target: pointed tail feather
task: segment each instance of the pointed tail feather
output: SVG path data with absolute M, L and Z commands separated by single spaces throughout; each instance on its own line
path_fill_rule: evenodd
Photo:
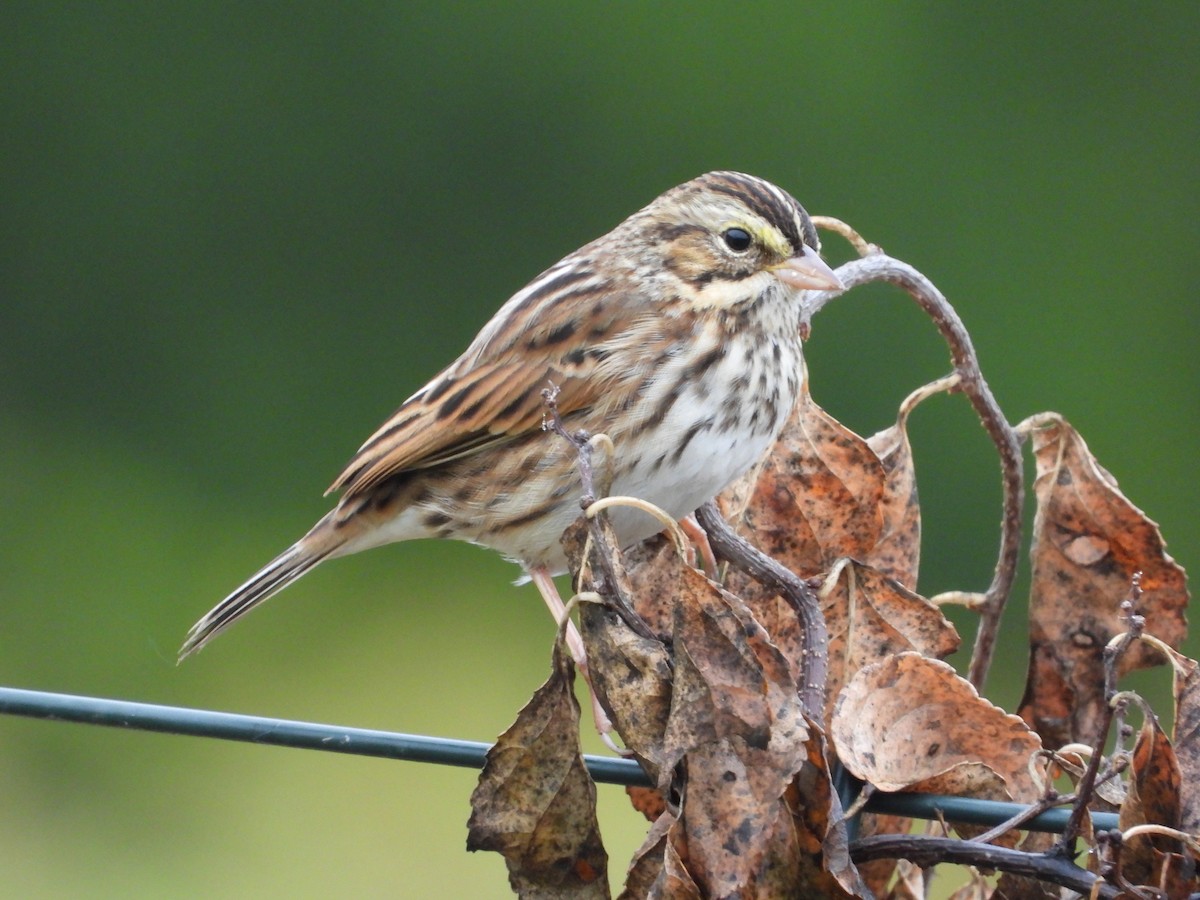
M 191 628 L 179 652 L 179 661 L 200 650 L 211 639 L 253 609 L 298 579 L 342 547 L 345 540 L 330 540 L 331 529 L 327 527 L 331 517 L 327 516 L 304 537 L 278 556 L 213 608 Z

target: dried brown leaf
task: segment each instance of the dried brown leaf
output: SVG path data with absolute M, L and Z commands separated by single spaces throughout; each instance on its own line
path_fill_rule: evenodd
M 707 900 L 711 895 L 703 893 L 688 870 L 685 861 L 685 857 L 681 855 L 671 837 L 678 827 L 677 822 L 669 832 L 664 850 L 662 870 L 661 874 L 652 887 L 650 894 L 651 900 Z
M 663 764 L 662 753 L 664 732 L 671 701 L 672 681 L 670 654 L 661 642 L 635 634 L 615 610 L 601 603 L 582 603 L 579 608 L 580 633 L 585 644 L 592 687 L 625 746 L 633 753 L 652 778 L 657 778 Z
M 993 888 L 976 869 L 970 869 L 970 882 L 958 888 L 950 896 L 946 900 L 990 900 L 993 896 Z
M 983 763 L 1002 777 L 1011 798 L 1020 802 L 1033 802 L 1039 793 L 1029 769 L 1029 759 L 1040 747 L 1039 740 L 1018 717 L 1009 715 L 979 696 L 973 687 L 946 664 L 908 651 L 860 670 L 842 692 L 834 712 L 831 734 L 840 759 L 853 774 L 883 790 L 896 791 L 927 782 L 963 763 Z
M 830 772 L 827 739 L 823 732 L 814 727 L 806 744 L 807 760 L 784 795 L 784 801 L 793 818 L 795 835 L 802 864 L 801 872 L 804 888 L 794 896 L 870 896 L 870 891 L 849 854 L 849 840 L 844 811 L 833 785 Z
M 1062 900 L 1063 893 L 1060 888 L 1034 878 L 1008 873 L 1004 873 L 999 880 L 992 895 L 992 900 Z
M 1174 652 L 1172 660 L 1175 668 L 1174 687 L 1175 711 L 1172 741 L 1181 776 L 1180 793 L 1180 829 L 1192 835 L 1200 835 L 1200 663 Z
M 1147 630 L 1177 648 L 1186 634 L 1185 608 L 1188 598 L 1185 573 L 1166 552 L 1159 528 L 1121 493 L 1114 478 L 1098 464 L 1077 432 L 1056 414 L 1043 414 L 1023 427 L 1031 433 L 1037 471 L 1035 490 L 1038 504 L 1032 546 L 1033 574 L 1030 608 L 1031 657 L 1026 692 L 1019 712 L 1052 748 L 1073 741 L 1095 744 L 1104 702 L 1103 649 L 1114 635 L 1126 629 L 1119 617 L 1120 602 L 1128 595 L 1134 574 L 1140 573 L 1142 593 L 1138 611 L 1147 618 Z M 1143 642 L 1121 657 L 1120 672 L 1162 663 L 1162 655 Z
M 898 653 L 911 650 L 933 658 L 942 658 L 958 649 L 960 639 L 953 626 L 935 605 L 875 569 L 852 560 L 839 560 L 833 567 L 819 591 L 822 612 L 828 626 L 830 663 L 826 694 L 825 719 L 827 727 L 836 699 L 843 686 L 864 666 Z
M 1181 773 L 1170 742 L 1155 716 L 1145 709 L 1145 720 L 1133 750 L 1128 792 L 1119 812 L 1119 821 L 1122 832 L 1140 824 L 1154 824 L 1178 829 L 1180 822 L 1180 795 Z M 1135 836 L 1125 840 L 1122 856 L 1123 873 L 1134 883 L 1146 883 L 1155 869 L 1156 852 L 1176 852 L 1181 849 L 1177 842 L 1161 836 Z
M 595 809 L 595 787 L 583 761 L 579 739 L 579 707 L 573 694 L 573 667 L 559 647 L 555 647 L 552 673 L 489 752 L 473 796 L 467 850 L 494 850 L 504 855 L 512 888 L 521 898 L 589 900 L 608 900 L 607 857 L 600 839 Z
M 1150 881 L 1164 900 L 1189 900 L 1194 897 L 1200 882 L 1197 872 L 1197 859 L 1190 854 L 1162 852 L 1155 850 L 1154 855 L 1154 867 Z
M 883 858 L 859 863 L 858 868 L 864 882 L 875 897 L 885 896 L 896 872 L 900 860 Z M 859 814 L 859 839 L 884 834 L 910 834 L 913 819 L 906 817 L 877 814 L 864 812 Z
M 652 787 L 628 786 L 624 789 L 633 807 L 651 822 L 655 821 L 667 811 L 667 802 L 660 790 Z
M 677 590 L 677 574 L 682 563 L 678 552 L 672 542 L 660 534 L 625 552 L 625 563 L 631 588 L 634 608 L 653 632 L 664 640 L 669 639 L 673 625 L 673 615 L 674 600 Z
M 896 860 L 896 880 L 887 896 L 887 900 L 924 900 L 926 894 L 924 880 L 924 874 L 921 868 L 907 860 Z
M 810 397 L 806 384 L 790 417 L 767 458 L 718 498 L 723 514 L 749 542 L 803 578 L 823 573 L 834 560 L 843 557 L 865 559 L 878 541 L 883 528 L 882 502 L 886 478 L 884 467 L 866 442 L 827 414 Z
M 994 900 L 1061 900 L 1063 893 L 1058 887 L 1029 876 L 1020 875 L 1010 872 L 1003 872 L 997 882 L 993 894 Z M 1038 854 L 1050 853 L 1060 839 L 1058 834 L 1031 831 L 1026 833 L 1020 844 L 1020 848 L 1023 852 Z M 1085 814 L 1084 825 L 1081 837 L 1085 845 L 1095 846 L 1094 835 L 1091 828 L 1091 818 Z M 1098 867 L 1098 855 L 1090 852 L 1086 857 L 1089 870 L 1095 872 Z
M 677 762 L 685 762 L 678 823 L 672 828 L 669 844 L 681 853 L 686 847 L 686 868 L 705 896 L 724 897 L 745 889 L 762 866 L 776 821 L 779 800 L 806 760 L 805 742 L 808 733 L 789 666 L 742 603 L 687 566 L 679 572 L 679 594 L 675 604 L 673 697 L 664 743 L 662 780 Z
M 652 824 L 642 844 L 632 857 L 626 877 L 625 886 L 617 900 L 641 900 L 651 896 L 654 888 L 663 872 L 667 832 L 676 820 L 672 813 L 664 812 Z
M 824 412 L 804 390 L 780 438 L 760 465 L 718 498 L 724 514 L 747 540 L 802 577 L 823 577 L 840 559 L 853 558 L 890 576 L 909 589 L 916 583 L 920 544 L 920 516 L 913 465 L 906 430 L 909 413 L 920 401 L 946 387 L 945 379 L 914 392 L 902 405 L 895 425 L 865 441 Z M 800 625 L 788 603 L 743 574 L 730 573 L 725 586 L 743 598 L 789 660 L 800 659 Z M 827 692 L 826 715 L 841 683 L 834 677 Z M 835 668 L 839 653 L 833 648 L 830 656 Z M 851 613 L 844 611 L 837 617 L 845 621 Z M 892 649 L 910 649 L 904 643 Z

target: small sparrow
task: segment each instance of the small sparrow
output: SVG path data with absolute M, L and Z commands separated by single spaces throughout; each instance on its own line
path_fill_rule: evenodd
M 459 358 L 412 396 L 368 438 L 328 491 L 341 491 L 339 502 L 300 539 L 230 594 L 192 627 L 179 654 L 185 658 L 252 609 L 324 561 L 393 542 L 427 537 L 464 540 L 497 550 L 523 567 L 559 620 L 564 610 L 551 576 L 567 570 L 560 536 L 581 514 L 576 450 L 560 437 L 543 429 L 543 388 L 558 386 L 557 406 L 567 429 L 608 434 L 614 445 L 612 494 L 637 496 L 682 519 L 744 473 L 772 444 L 797 399 L 802 377 L 799 291 L 843 289 L 836 276 L 820 258 L 817 233 L 804 209 L 788 193 L 762 179 L 733 172 L 713 172 L 669 190 L 606 234 L 560 260 L 506 302 Z M 610 518 L 624 547 L 660 531 L 658 520 L 636 509 L 615 508 Z M 576 634 L 571 653 L 580 659 Z

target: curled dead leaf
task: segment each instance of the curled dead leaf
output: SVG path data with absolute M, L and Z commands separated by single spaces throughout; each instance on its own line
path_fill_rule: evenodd
M 933 658 L 941 658 L 955 651 L 961 643 L 957 632 L 938 607 L 872 567 L 846 558 L 835 563 L 818 592 L 828 628 L 830 665 L 826 696 L 825 719 L 827 726 L 841 688 L 864 666 L 904 651 L 914 651 Z
M 1190 834 L 1200 835 L 1200 664 L 1176 652 L 1171 652 L 1174 669 L 1174 693 L 1175 709 L 1172 742 L 1181 773 L 1180 792 L 1180 829 Z
M 1181 772 L 1170 741 L 1152 712 L 1144 707 L 1144 721 L 1133 750 L 1128 792 L 1119 812 L 1120 827 L 1124 832 L 1136 825 L 1153 824 L 1178 829 L 1181 818 L 1180 790 Z M 1134 836 L 1126 839 L 1122 857 L 1123 872 L 1133 883 L 1148 883 L 1156 864 L 1156 858 L 1162 853 L 1181 852 L 1178 842 L 1159 836 Z
M 1121 493 L 1114 478 L 1098 464 L 1077 432 L 1057 414 L 1044 414 L 1023 422 L 1018 428 L 1031 436 L 1037 471 L 1035 486 L 1037 504 L 1032 547 L 1033 573 L 1030 606 L 1031 657 L 1026 689 L 1019 711 L 1051 748 L 1075 741 L 1094 745 L 1104 703 L 1103 649 L 1112 637 L 1126 629 L 1120 618 L 1120 603 L 1128 595 L 1135 573 L 1140 573 L 1141 595 L 1137 611 L 1146 618 L 1147 630 L 1172 647 L 1178 647 L 1186 634 L 1185 610 L 1188 600 L 1185 571 L 1167 554 L 1159 528 Z M 1142 642 L 1121 658 L 1120 672 L 1162 663 L 1163 655 Z
M 583 761 L 579 738 L 579 707 L 573 694 L 573 666 L 556 645 L 551 675 L 487 754 L 487 760 L 472 798 L 467 850 L 494 850 L 504 856 L 513 890 L 522 897 L 536 897 L 540 900 L 608 900 L 607 857 L 601 842 L 595 808 L 595 787 Z
M 805 742 L 808 732 L 788 664 L 741 602 L 724 592 L 693 569 L 694 576 L 681 573 L 673 633 L 674 677 L 671 709 L 664 740 L 663 776 L 683 762 L 679 819 L 672 829 L 671 845 L 679 851 L 686 847 L 686 869 L 705 896 L 724 897 L 744 889 L 757 874 L 768 850 L 780 799 L 806 760 Z
M 806 383 L 791 415 L 767 457 L 720 496 L 719 503 L 723 514 L 749 542 L 800 576 L 809 577 L 824 572 L 834 560 L 846 556 L 865 559 L 879 539 L 883 526 L 882 502 L 886 479 L 884 467 L 865 441 L 831 417 L 811 399 Z
M 1023 722 L 980 697 L 973 687 L 946 664 L 908 651 L 861 669 L 846 686 L 834 710 L 830 732 L 840 760 L 857 777 L 883 790 L 898 791 L 937 783 L 936 778 L 955 778 L 950 772 L 963 763 L 984 764 L 1001 777 L 1012 800 L 1031 803 L 1040 795 L 1028 765 L 1041 743 Z

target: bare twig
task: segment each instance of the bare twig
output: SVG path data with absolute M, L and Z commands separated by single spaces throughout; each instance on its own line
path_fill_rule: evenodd
M 799 697 L 806 712 L 816 723 L 821 721 L 828 670 L 828 633 L 816 593 L 798 576 L 748 543 L 734 532 L 722 516 L 712 500 L 697 509 L 697 519 L 706 532 L 715 555 L 741 569 L 759 582 L 780 594 L 796 610 L 802 629 L 800 658 L 798 662 Z
M 998 451 L 1002 474 L 1003 506 L 998 559 L 991 584 L 980 602 L 973 605 L 981 614 L 968 676 L 976 689 L 982 689 L 993 655 L 1001 616 L 1015 577 L 1020 543 L 1023 478 L 1020 442 L 996 401 L 981 372 L 969 334 L 956 312 L 932 282 L 912 266 L 888 256 L 850 231 L 852 241 L 864 256 L 840 266 L 836 274 L 848 290 L 863 284 L 880 281 L 898 286 L 907 292 L 930 317 L 948 344 L 955 370 L 962 380 L 957 389 L 967 396 Z M 836 295 L 831 292 L 809 292 L 805 297 L 802 329 L 807 329 L 811 316 Z
M 1074 794 L 1065 797 L 1052 790 L 1036 803 L 1028 807 L 1008 820 L 994 827 L 986 832 L 971 839 L 974 843 L 989 844 L 1009 831 L 1016 829 L 1035 818 L 1044 812 L 1074 799 Z
M 975 843 L 958 839 L 889 834 L 872 836 L 850 843 L 850 857 L 856 864 L 878 859 L 908 859 L 919 866 L 928 867 L 945 863 L 953 863 L 1003 871 L 1059 885 L 1086 895 L 1101 898 L 1116 898 L 1119 893 L 1115 887 L 1100 882 L 1097 876 L 1054 854 L 1031 853 L 993 845 Z
M 615 552 L 620 550 L 610 538 L 611 532 L 605 517 L 601 515 L 586 516 L 589 535 L 599 551 L 592 556 L 599 561 L 600 571 L 595 579 L 597 592 L 614 602 L 614 607 L 626 624 L 639 636 L 654 639 L 652 631 L 634 609 L 632 600 L 624 589 L 624 582 L 614 567 Z M 558 386 L 552 385 L 541 392 L 546 410 L 543 428 L 557 434 L 572 445 L 578 453 L 577 465 L 582 486 L 581 508 L 586 511 L 597 502 L 597 479 L 591 455 L 598 443 L 611 449 L 612 443 L 603 435 L 592 436 L 585 431 L 571 432 L 565 427 L 557 407 Z
M 824 216 L 812 216 L 811 219 L 815 227 L 822 230 L 832 231 L 845 239 L 861 257 L 883 252 L 880 247 L 865 240 L 854 228 L 843 221 L 834 217 Z

